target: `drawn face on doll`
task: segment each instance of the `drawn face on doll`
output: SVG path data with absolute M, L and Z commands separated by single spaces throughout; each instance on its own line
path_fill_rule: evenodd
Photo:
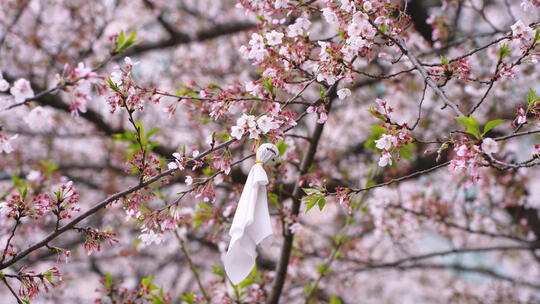
M 275 164 L 279 159 L 279 151 L 275 145 L 268 143 L 266 143 L 261 145 L 257 151 L 257 159 L 263 163 L 263 164 L 271 166 Z

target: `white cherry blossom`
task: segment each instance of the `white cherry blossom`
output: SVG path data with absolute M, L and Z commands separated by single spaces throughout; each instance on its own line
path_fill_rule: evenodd
M 4 152 L 7 154 L 11 153 L 13 150 L 13 146 L 12 148 L 11 141 L 12 141 L 18 137 L 18 135 L 17 134 L 12 136 L 8 138 L 7 136 L 0 134 L 0 153 Z
M 233 126 L 232 128 L 231 126 L 231 136 L 239 140 L 241 139 L 244 133 L 244 128 L 242 127 L 237 126 Z
M 263 37 L 259 34 L 255 33 L 253 33 L 249 42 L 249 44 L 253 46 L 254 47 L 264 47 L 264 41 Z
M 163 240 L 163 236 L 164 235 L 155 233 L 153 230 L 149 230 L 145 227 L 142 234 L 137 237 L 141 240 L 141 242 L 143 247 L 150 245 L 154 243 L 157 245 L 161 244 Z
M 383 152 L 379 160 L 378 164 L 380 167 L 384 167 L 388 165 L 392 165 L 392 159 L 390 153 L 386 152 L 388 151 L 383 151 Z
M 168 168 L 169 170 L 176 169 L 183 170 L 184 168 L 182 164 L 181 165 L 182 156 L 177 152 L 176 152 L 171 155 L 174 157 L 174 161 L 168 163 Z
M 260 132 L 257 128 L 250 128 L 249 130 L 248 128 L 249 135 L 249 139 L 257 139 L 259 138 Z
M 9 81 L 8 83 L 5 79 L 1 78 L 0 79 L 0 91 L 4 92 L 8 90 L 10 86 Z
M 20 103 L 24 101 L 28 98 L 34 97 L 34 93 L 28 80 L 21 78 L 17 80 L 16 80 L 10 90 L 11 95 L 13 95 L 16 103 Z
M 397 144 L 397 140 L 395 136 L 388 134 L 382 134 L 382 136 L 377 140 L 375 140 L 376 146 L 378 149 L 385 150 L 389 150 L 392 146 Z
M 373 7 L 372 8 L 372 3 L 369 1 L 365 1 L 363 4 L 363 9 L 367 12 L 371 11 Z
M 84 63 L 83 62 L 79 62 L 77 67 L 74 70 L 75 76 L 78 77 L 85 77 L 90 75 L 92 71 L 93 70 L 89 67 L 86 67 Z
M 240 127 L 245 127 L 246 125 L 250 128 L 255 128 L 256 126 L 255 117 L 252 115 L 248 115 L 244 113 L 241 117 L 237 119 L 236 125 Z
M 338 90 L 337 94 L 339 98 L 340 99 L 342 100 L 349 96 L 351 96 L 351 91 L 347 88 L 343 88 L 339 90 Z
M 40 106 L 36 107 L 26 116 L 23 119 L 29 126 L 32 129 L 37 131 L 42 130 L 48 129 L 52 124 L 52 115 L 50 111 Z
M 335 24 L 339 23 L 339 20 L 337 16 L 329 7 L 322 9 L 321 10 L 326 21 L 331 24 Z
M 266 34 L 265 36 L 267 40 L 268 45 L 273 46 L 278 45 L 282 43 L 282 39 L 284 36 L 284 34 L 274 30 L 271 32 Z
M 274 4 L 274 8 L 278 9 L 283 8 L 287 8 L 288 6 L 287 0 L 276 0 Z
M 267 116 L 268 115 L 262 115 L 257 121 L 258 128 L 264 133 L 266 133 L 270 131 L 270 130 L 277 129 L 279 126 L 279 124 L 275 122 L 274 122 L 272 118 Z
M 482 151 L 483 151 L 487 154 L 490 154 L 497 153 L 499 149 L 498 144 L 496 141 L 491 138 L 484 138 L 481 145 Z

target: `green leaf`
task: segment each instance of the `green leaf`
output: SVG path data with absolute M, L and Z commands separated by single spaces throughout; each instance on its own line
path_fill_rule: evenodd
M 52 283 L 52 274 L 51 272 L 47 272 L 43 274 L 45 275 L 45 277 L 48 281 Z
M 130 33 L 130 36 L 128 38 L 128 42 L 133 41 L 134 41 L 134 39 L 136 35 L 136 30 L 132 30 Z
M 326 201 L 323 197 L 322 199 L 320 199 L 318 200 L 318 204 L 320 211 L 322 211 L 325 205 Z
M 511 51 L 508 46 L 507 44 L 503 44 L 499 50 L 499 60 L 501 60 L 505 57 L 509 55 L 510 55 Z
M 307 204 L 306 213 L 316 204 L 316 203 L 317 202 L 311 199 L 306 199 L 308 200 L 302 200 Z
M 126 40 L 124 31 L 121 31 L 117 40 L 117 49 L 115 50 L 118 54 L 124 51 L 130 47 L 140 42 L 141 41 L 135 41 L 136 31 L 134 30 L 132 31 L 131 31 L 129 36 Z
M 373 125 L 371 129 L 372 133 L 369 137 L 364 144 L 365 147 L 373 150 L 377 151 L 375 140 L 379 139 L 380 138 L 382 134 L 386 133 L 386 129 L 379 125 Z
M 110 272 L 106 272 L 105 275 L 106 283 L 106 287 L 111 287 L 112 285 L 112 277 Z
M 311 289 L 312 289 L 309 283 L 305 285 L 304 292 L 306 295 L 310 293 Z
M 540 99 L 539 97 L 536 97 L 536 92 L 532 89 L 530 89 L 527 98 L 528 103 L 530 107 L 534 107 L 534 103 Z
M 318 190 L 314 189 L 310 189 L 304 188 L 306 189 L 302 189 L 309 195 L 302 198 L 302 202 L 306 204 L 306 213 L 316 205 L 318 205 L 321 212 L 325 205 L 326 201 L 324 195 Z
M 441 55 L 440 57 L 441 59 L 441 63 L 444 65 L 446 65 L 450 62 Z
M 415 147 L 414 144 L 410 143 L 410 144 L 406 146 L 399 149 L 398 153 L 401 158 L 405 159 L 410 161 L 412 159 L 413 155 L 412 149 L 413 151 Z
M 211 167 L 206 167 L 202 169 L 203 174 L 207 176 L 212 176 L 215 172 L 211 169 L 209 168 Z
M 325 91 L 323 87 L 321 86 L 319 86 L 320 99 L 325 99 L 326 95 L 325 97 Z
M 374 186 L 377 184 L 375 181 L 371 180 L 372 181 L 367 181 L 365 185 L 365 187 L 369 187 Z
M 287 150 L 288 146 L 288 145 L 284 143 L 284 140 L 279 141 L 276 145 L 277 149 L 278 147 L 279 154 L 280 156 L 283 155 L 286 150 Z
M 338 29 L 338 32 L 342 40 L 345 41 L 346 39 L 345 40 L 345 35 L 343 31 L 340 29 Z
M 478 122 L 475 118 L 471 116 L 466 116 L 468 117 L 455 117 L 456 120 L 460 123 L 466 127 L 466 128 L 465 132 L 475 136 L 478 138 L 482 137 L 480 131 Z
M 270 192 L 269 194 L 268 192 L 268 197 L 270 201 L 276 208 L 277 209 L 279 209 L 278 196 L 274 193 Z
M 110 88 L 114 91 L 120 94 L 121 94 L 121 92 L 119 88 L 114 83 L 110 77 L 107 77 L 107 81 L 109 85 Z
M 152 280 L 152 276 L 151 274 L 147 277 L 142 279 L 141 283 L 143 284 L 141 285 L 147 286 L 151 286 Z
M 117 41 L 119 46 L 123 45 L 125 41 L 125 34 L 123 30 L 122 29 L 118 37 Z
M 146 135 L 147 138 L 149 138 L 153 135 L 160 131 L 160 128 L 152 128 Z
M 506 120 L 500 119 L 498 120 L 493 120 L 488 122 L 484 127 L 482 135 L 484 135 L 489 131 L 498 125 L 504 122 Z
M 207 211 L 211 211 L 212 210 L 210 205 L 204 203 L 200 203 L 199 206 L 200 207 L 207 210 Z
M 265 78 L 263 79 L 263 83 L 266 88 L 272 96 L 275 96 L 275 90 L 273 85 L 272 84 L 272 79 L 270 76 L 269 78 Z
M 27 194 L 28 188 L 27 184 L 26 186 L 25 184 L 24 189 L 19 187 L 17 187 L 17 189 L 22 198 L 23 202 L 25 199 Z
M 333 272 L 333 270 L 329 268 L 326 268 L 325 265 L 319 265 L 317 268 L 317 270 L 319 274 L 320 275 L 324 275 L 329 274 Z
M 242 289 L 243 289 L 249 286 L 254 283 L 254 282 L 253 278 L 249 277 L 247 278 L 238 284 L 238 286 Z
M 185 294 L 180 296 L 180 299 L 188 303 L 189 304 L 193 304 L 194 302 L 194 292 L 189 292 L 191 293 L 185 293 Z
M 316 189 L 312 188 L 302 188 L 302 189 L 305 193 L 309 195 L 309 194 L 319 192 L 321 192 Z
M 208 82 L 208 86 L 212 89 L 216 90 L 216 89 L 218 90 L 222 90 L 222 88 L 218 85 L 214 83 L 210 82 L 209 84 Z
M 342 301 L 338 298 L 336 296 L 332 295 L 330 299 L 330 300 L 329 304 L 342 304 Z
M 225 275 L 223 270 L 224 269 L 220 267 L 222 266 L 216 265 L 212 265 L 213 271 L 214 274 L 220 276 L 220 277 L 224 277 Z

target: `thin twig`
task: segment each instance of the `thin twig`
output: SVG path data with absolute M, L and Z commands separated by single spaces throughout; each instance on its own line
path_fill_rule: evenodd
M 194 275 L 196 281 L 207 303 L 211 303 L 211 299 L 209 295 L 205 289 L 200 279 L 198 270 L 194 264 L 193 263 L 190 256 L 188 248 L 186 247 L 184 242 L 176 230 L 174 230 L 174 233 L 176 237 L 179 242 L 179 244 L 186 257 L 187 262 Z

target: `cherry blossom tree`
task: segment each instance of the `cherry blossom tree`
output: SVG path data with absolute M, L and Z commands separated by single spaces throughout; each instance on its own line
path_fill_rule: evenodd
M 0 3 L 0 290 L 1 303 L 488 303 L 536 303 L 540 301 L 540 69 L 540 2 L 536 0 L 308 0 L 203 0 L 103 0 L 81 1 L 5 0 Z M 274 237 L 270 246 L 258 249 L 257 265 L 243 283 L 232 285 L 222 268 L 232 219 L 257 148 L 263 141 L 277 145 L 280 155 L 278 164 L 266 167 L 269 183 L 267 187 Z

